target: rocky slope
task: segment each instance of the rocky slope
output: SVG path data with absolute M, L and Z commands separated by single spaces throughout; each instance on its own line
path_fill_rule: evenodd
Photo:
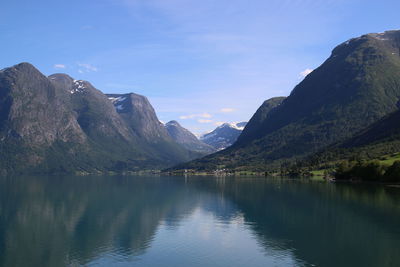
M 195 135 L 185 128 L 180 125 L 177 121 L 171 121 L 167 123 L 166 122 L 165 127 L 167 131 L 174 141 L 189 150 L 198 152 L 204 154 L 204 155 L 209 154 L 216 152 L 216 149 L 211 146 L 206 144 L 198 139 Z
M 176 142 L 169 134 L 157 117 L 154 109 L 146 97 L 132 93 L 127 94 L 107 94 L 108 99 L 112 102 L 116 111 L 126 124 L 141 141 L 141 143 L 146 151 L 155 157 L 158 157 L 165 162 L 178 161 L 185 161 L 189 158 L 199 157 L 204 154 L 199 154 L 195 151 L 188 149 Z
M 200 140 L 209 145 L 213 147 L 217 150 L 222 150 L 232 145 L 237 139 L 242 132 L 247 123 L 248 122 L 242 122 L 238 123 L 225 123 L 221 125 L 209 133 L 205 134 L 200 137 Z
M 26 172 L 33 173 L 37 172 L 44 173 L 123 171 L 160 168 L 192 159 L 198 155 L 182 147 L 174 142 L 159 122 L 151 106 L 145 98 L 132 94 L 130 99 L 132 106 L 126 114 L 120 114 L 109 98 L 86 81 L 76 80 L 64 74 L 56 74 L 46 77 L 29 63 L 22 63 L 6 69 L 0 70 L 0 174 L 21 173 Z

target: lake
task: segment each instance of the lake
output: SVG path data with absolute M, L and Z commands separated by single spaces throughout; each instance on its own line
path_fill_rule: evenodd
M 307 180 L 266 178 L 156 177 L 113 177 L 26 177 L 0 178 L 0 266 L 186 266 L 388 266 L 400 266 L 400 188 L 366 184 L 334 184 Z

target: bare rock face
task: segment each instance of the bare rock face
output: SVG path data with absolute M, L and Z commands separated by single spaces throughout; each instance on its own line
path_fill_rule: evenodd
M 35 172 L 46 173 L 124 171 L 135 171 L 145 169 L 158 169 L 201 156 L 186 149 L 173 141 L 162 124 L 158 120 L 153 108 L 145 97 L 134 94 L 128 94 L 122 111 L 104 94 L 87 81 L 76 80 L 65 74 L 56 74 L 46 77 L 29 63 L 22 63 L 0 71 L 0 174 Z
M 126 124 L 139 139 L 142 145 L 146 151 L 151 154 L 160 156 L 164 162 L 173 159 L 177 161 L 185 161 L 189 159 L 197 158 L 205 154 L 185 148 L 185 147 L 173 140 L 164 126 L 159 120 L 154 109 L 146 97 L 144 96 L 132 93 L 126 94 L 107 94 L 109 101 L 113 104 L 116 111 Z
M 56 88 L 52 83 L 29 63 L 22 63 L 4 70 L 0 72 L 0 80 L 1 132 L 3 141 L 10 137 L 20 139 L 32 145 L 49 146 L 56 140 L 61 140 L 64 142 L 71 142 L 84 143 L 86 139 L 85 135 L 75 119 L 74 115 L 63 100 L 65 97 L 65 93 Z
M 168 134 L 164 127 L 157 117 L 154 109 L 151 105 L 147 98 L 144 96 L 132 93 L 127 94 L 107 94 L 108 98 L 113 104 L 116 110 L 119 114 L 125 121 L 130 128 L 139 136 L 144 139 L 150 142 L 156 142 L 160 140 L 163 140 L 171 142 L 172 140 Z
M 127 141 L 133 141 L 132 133 L 115 110 L 113 105 L 103 93 L 92 86 L 89 82 L 81 80 L 75 80 L 67 75 L 65 74 L 56 74 L 49 76 L 49 79 L 64 92 L 67 93 L 70 100 L 70 107 L 74 112 L 77 122 L 87 135 L 95 137 L 94 136 L 102 135 L 109 138 L 118 138 Z

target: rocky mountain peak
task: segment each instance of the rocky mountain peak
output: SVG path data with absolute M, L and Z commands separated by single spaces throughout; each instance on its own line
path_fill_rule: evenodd
M 172 120 L 168 122 L 167 121 L 166 126 L 171 126 L 182 127 L 176 120 Z
M 191 132 L 187 129 L 181 126 L 177 121 L 173 120 L 165 124 L 165 127 L 167 131 L 173 140 L 187 149 L 193 151 L 198 152 L 203 154 L 203 155 L 212 153 L 216 151 L 213 147 L 201 141 Z
M 158 119 L 152 106 L 145 97 L 134 94 L 115 95 L 107 96 L 88 82 L 83 80 L 76 80 L 66 74 L 58 73 L 46 77 L 32 65 L 28 63 L 22 63 L 0 71 L 0 144 L 1 148 L 0 159 L 0 170 L 4 173 L 14 170 L 40 171 L 47 172 L 130 170 L 137 170 L 143 168 L 155 168 L 192 159 L 201 155 L 188 150 L 174 142 Z M 126 105 L 127 109 L 118 110 L 118 104 Z
M 27 62 L 24 62 L 17 64 L 11 67 L 5 69 L 12 70 L 23 72 L 36 72 L 40 73 L 33 65 Z
M 218 150 L 222 150 L 230 146 L 235 143 L 238 137 L 239 137 L 247 123 L 248 122 L 241 122 L 239 123 L 224 123 L 216 128 L 212 132 L 205 134 L 200 137 L 200 140 Z
M 159 121 L 159 120 L 154 109 L 146 97 L 144 96 L 133 93 L 129 93 L 127 94 L 107 94 L 108 99 L 111 101 L 117 111 L 136 134 L 149 141 L 153 142 L 157 142 L 157 140 L 161 140 L 169 142 L 172 142 L 172 140 L 164 127 Z

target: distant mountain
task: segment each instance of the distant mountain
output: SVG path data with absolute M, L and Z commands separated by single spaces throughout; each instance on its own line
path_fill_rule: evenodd
M 174 141 L 189 150 L 195 151 L 204 154 L 204 155 L 209 154 L 216 152 L 216 149 L 211 146 L 206 144 L 201 141 L 192 133 L 188 130 L 184 128 L 176 121 L 171 121 L 167 123 L 166 122 L 165 127 L 167 131 Z
M 189 157 L 193 158 L 202 156 L 203 154 L 194 153 L 175 142 L 163 125 L 158 119 L 154 110 L 147 98 L 138 94 L 130 93 L 128 94 L 107 94 L 108 99 L 113 103 L 116 111 L 125 122 L 126 124 L 141 141 L 142 145 L 146 151 L 155 157 L 161 158 L 164 162 L 169 162 L 172 160 L 185 161 Z
M 248 122 L 242 122 L 238 123 L 225 123 L 218 127 L 210 133 L 205 134 L 200 137 L 200 140 L 209 145 L 213 147 L 217 150 L 222 150 L 232 145 L 237 139 L 243 130 L 247 123 Z
M 158 120 L 152 107 L 145 98 L 134 94 L 129 95 L 130 103 L 122 103 L 128 107 L 120 112 L 113 104 L 109 98 L 86 81 L 76 80 L 64 74 L 56 74 L 46 77 L 29 63 L 22 63 L 12 67 L 0 70 L 0 174 L 21 173 L 25 172 L 34 173 L 96 172 L 113 171 L 131 171 L 160 168 L 198 157 L 200 154 L 189 151 L 173 141 Z
M 235 169 L 251 169 L 264 170 L 273 167 L 278 167 L 283 163 L 301 159 L 335 143 L 343 142 L 397 109 L 400 98 L 400 31 L 388 31 L 383 33 L 368 34 L 342 43 L 333 50 L 331 55 L 323 64 L 308 75 L 291 93 L 281 104 L 271 110 L 261 122 L 247 126 L 235 144 L 227 149 L 190 163 L 177 168 L 211 169 L 221 167 Z

